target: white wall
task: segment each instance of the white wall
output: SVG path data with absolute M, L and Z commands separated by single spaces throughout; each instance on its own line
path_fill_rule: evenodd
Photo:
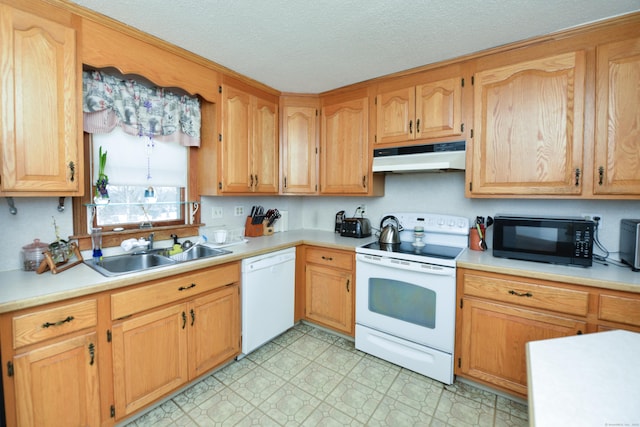
M 10 215 L 9 207 L 5 200 L 1 197 L 0 210 L 0 271 L 20 269 L 20 252 L 22 247 L 33 242 L 37 238 L 46 244 L 57 240 L 53 223 L 55 218 L 62 239 L 67 239 L 73 232 L 72 203 L 70 198 L 65 198 L 65 209 L 63 213 L 58 212 L 58 198 L 30 198 L 14 197 L 14 204 L 18 211 L 16 215 Z
M 603 219 L 599 234 L 600 240 L 610 252 L 617 252 L 619 241 L 619 223 L 621 218 L 640 218 L 640 200 L 620 201 L 532 200 L 504 199 L 468 199 L 464 197 L 464 172 L 447 172 L 398 175 L 387 175 L 386 180 L 385 196 L 377 198 L 349 197 L 203 197 L 201 219 L 207 225 L 235 227 L 242 227 L 252 205 L 260 204 L 266 209 L 275 208 L 289 212 L 289 229 L 299 229 L 303 228 L 333 231 L 335 215 L 338 210 L 345 210 L 350 217 L 358 205 L 365 204 L 373 227 L 377 228 L 383 215 L 395 211 L 439 213 L 464 216 L 472 220 L 477 216 L 493 216 L 497 213 L 513 213 L 555 215 L 579 215 L 583 213 L 600 213 Z M 0 229 L 3 238 L 0 247 L 0 271 L 19 269 L 19 255 L 21 247 L 38 238 L 48 243 L 56 239 L 51 218 L 55 217 L 63 238 L 69 236 L 73 230 L 70 198 L 66 198 L 67 208 L 62 214 L 57 211 L 58 198 L 15 198 L 18 215 L 9 215 L 8 205 L 0 206 Z M 223 207 L 223 219 L 211 219 L 212 207 Z M 245 216 L 234 216 L 235 206 L 244 206 Z M 490 246 L 492 236 L 489 231 L 487 240 Z

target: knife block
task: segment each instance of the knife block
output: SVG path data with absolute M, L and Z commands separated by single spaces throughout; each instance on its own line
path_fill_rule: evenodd
M 246 218 L 245 227 L 245 236 L 248 237 L 256 237 L 263 236 L 264 234 L 264 227 L 263 223 L 256 224 L 252 224 L 252 217 L 248 217 Z
M 266 236 L 274 234 L 274 228 L 272 224 L 272 226 L 268 226 L 268 220 L 265 220 L 263 223 L 263 229 L 264 227 L 263 234 L 265 236 Z

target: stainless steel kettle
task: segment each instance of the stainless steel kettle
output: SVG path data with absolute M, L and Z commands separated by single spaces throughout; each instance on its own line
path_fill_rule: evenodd
M 400 231 L 403 229 L 398 220 L 394 215 L 389 215 L 382 218 L 380 225 L 380 229 L 379 244 L 400 244 Z M 386 220 L 390 220 L 391 222 L 395 222 L 395 225 L 390 223 L 385 225 Z

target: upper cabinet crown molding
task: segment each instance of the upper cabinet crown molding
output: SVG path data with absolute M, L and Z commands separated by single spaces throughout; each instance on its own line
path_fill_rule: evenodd
M 159 86 L 180 88 L 193 95 L 198 94 L 210 102 L 217 103 L 219 99 L 219 73 L 212 69 L 173 53 L 161 47 L 128 35 L 110 27 L 91 20 L 83 20 L 83 33 L 81 55 L 83 63 L 96 68 L 114 67 L 124 74 L 133 74 L 142 76 Z

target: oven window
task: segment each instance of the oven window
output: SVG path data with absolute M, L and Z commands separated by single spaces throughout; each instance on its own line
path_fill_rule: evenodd
M 432 329 L 435 329 L 436 317 L 436 293 L 432 290 L 404 282 L 390 279 L 374 278 L 369 278 L 369 311 Z

